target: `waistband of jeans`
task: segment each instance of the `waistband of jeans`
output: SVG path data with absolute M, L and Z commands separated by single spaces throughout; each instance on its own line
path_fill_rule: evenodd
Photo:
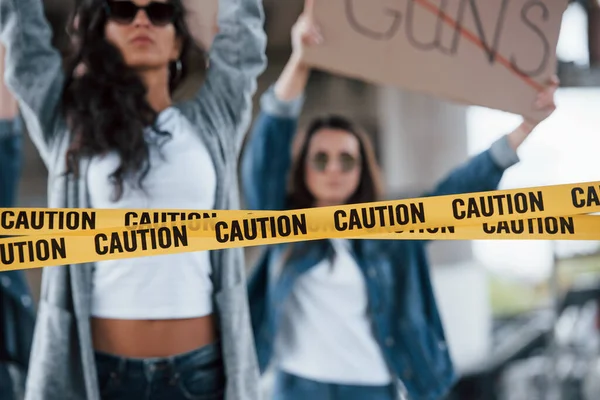
M 185 368 L 187 366 L 199 366 L 212 363 L 222 358 L 221 345 L 219 341 L 215 342 L 187 352 L 165 357 L 138 358 L 121 356 L 102 352 L 100 351 L 95 351 L 95 355 L 97 362 L 102 362 L 113 363 L 121 368 L 132 369 L 164 369 L 168 368 L 177 369 Z
M 22 134 L 22 126 L 20 118 L 14 118 L 10 119 L 0 119 L 0 138 L 10 137 Z
M 308 382 L 312 384 L 322 385 L 332 387 L 339 387 L 363 389 L 388 389 L 394 391 L 398 390 L 395 380 L 390 381 L 389 383 L 381 384 L 354 383 L 342 382 L 333 382 L 318 380 L 301 376 L 291 372 L 289 372 L 282 368 L 277 368 L 275 372 L 277 378 L 285 380 L 287 379 L 299 382 Z

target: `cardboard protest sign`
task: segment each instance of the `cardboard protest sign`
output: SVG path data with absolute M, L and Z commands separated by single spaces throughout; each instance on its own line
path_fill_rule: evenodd
M 314 0 L 313 14 L 325 37 L 325 44 L 305 49 L 303 59 L 314 67 L 380 84 L 394 85 L 410 90 L 428 93 L 444 99 L 502 110 L 524 115 L 533 119 L 539 119 L 539 114 L 532 109 L 536 94 L 556 71 L 556 47 L 563 13 L 569 0 Z
M 192 36 L 196 42 L 204 51 L 208 51 L 212 43 L 218 27 L 217 24 L 218 0 L 183 0 L 183 2 L 187 15 L 186 19 L 188 28 Z

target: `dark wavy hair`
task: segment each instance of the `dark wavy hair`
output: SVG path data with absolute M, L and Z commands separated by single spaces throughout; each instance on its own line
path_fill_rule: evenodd
M 105 4 L 106 0 L 83 0 L 78 3 L 70 21 L 71 46 L 66 64 L 66 79 L 62 101 L 62 111 L 73 136 L 72 143 L 67 154 L 67 172 L 78 175 L 78 163 L 82 157 L 96 155 L 114 151 L 120 156 L 120 164 L 110 177 L 116 188 L 115 199 L 122 197 L 124 180 L 139 174 L 138 184 L 140 186 L 149 169 L 149 148 L 144 137 L 144 128 L 154 127 L 158 134 L 168 136 L 169 132 L 159 132 L 155 125 L 158 114 L 150 105 L 146 99 L 147 90 L 142 80 L 134 70 L 126 65 L 121 52 L 105 38 L 104 32 L 107 19 Z M 176 34 L 182 41 L 181 68 L 178 72 L 175 63 L 171 63 L 169 88 L 172 93 L 186 72 L 185 60 L 194 43 L 185 22 L 185 11 L 181 0 L 169 0 L 177 9 L 174 24 Z M 72 25 L 76 15 L 79 21 L 76 27 Z M 80 67 L 84 68 L 83 73 L 77 73 Z
M 327 115 L 313 119 L 309 124 L 306 130 L 298 137 L 291 167 L 289 191 L 287 202 L 289 209 L 297 209 L 314 207 L 315 200 L 306 183 L 305 167 L 310 141 L 316 133 L 323 129 L 331 129 L 344 131 L 357 138 L 360 146 L 360 151 L 362 171 L 358 187 L 345 203 L 352 204 L 379 201 L 382 194 L 382 178 L 371 140 L 360 126 L 349 119 L 339 115 Z

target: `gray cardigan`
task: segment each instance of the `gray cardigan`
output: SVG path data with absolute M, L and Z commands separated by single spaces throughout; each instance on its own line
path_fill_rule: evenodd
M 177 106 L 195 127 L 211 153 L 217 173 L 216 209 L 238 209 L 237 160 L 242 141 L 251 119 L 252 97 L 256 90 L 256 80 L 266 66 L 266 36 L 263 29 L 264 17 L 261 0 L 219 0 L 219 33 L 215 38 L 210 54 L 210 66 L 205 83 L 194 98 Z M 64 81 L 60 54 L 50 44 L 52 33 L 44 16 L 42 0 L 0 0 L 0 39 L 6 47 L 6 82 L 16 97 L 30 135 L 48 169 L 48 207 L 90 207 L 85 179 L 65 174 L 65 155 L 71 136 L 59 111 Z M 26 400 L 99 400 L 90 325 L 90 296 L 92 284 L 92 264 L 79 264 L 44 268 L 40 300 L 27 385 Z M 241 248 L 211 251 L 213 270 L 215 312 L 219 319 L 227 380 L 226 399 L 259 399 L 258 374 L 254 343 L 249 320 L 243 252 Z M 88 165 L 84 160 L 80 168 L 80 177 L 85 177 Z

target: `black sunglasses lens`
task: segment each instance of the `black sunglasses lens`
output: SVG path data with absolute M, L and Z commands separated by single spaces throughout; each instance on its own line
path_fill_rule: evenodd
M 316 170 L 319 171 L 323 171 L 326 169 L 328 162 L 328 158 L 327 154 L 323 153 L 318 153 L 314 156 L 313 160 L 313 164 Z
M 357 159 L 353 156 L 349 154 L 345 153 L 340 157 L 341 166 L 343 172 L 348 172 L 354 169 L 357 164 Z
M 135 18 L 138 10 L 137 6 L 133 3 L 129 1 L 112 1 L 108 3 L 109 7 L 110 18 L 116 21 L 124 23 L 131 23 Z
M 173 21 L 175 14 L 175 6 L 170 3 L 151 2 L 145 9 L 145 11 L 152 24 L 157 25 L 167 25 Z M 110 18 L 121 23 L 131 23 L 135 18 L 140 8 L 134 3 L 130 1 L 110 1 L 108 4 Z
M 168 3 L 164 3 L 152 2 L 146 10 L 149 20 L 155 25 L 166 25 L 172 22 L 175 14 L 175 8 L 173 4 Z

